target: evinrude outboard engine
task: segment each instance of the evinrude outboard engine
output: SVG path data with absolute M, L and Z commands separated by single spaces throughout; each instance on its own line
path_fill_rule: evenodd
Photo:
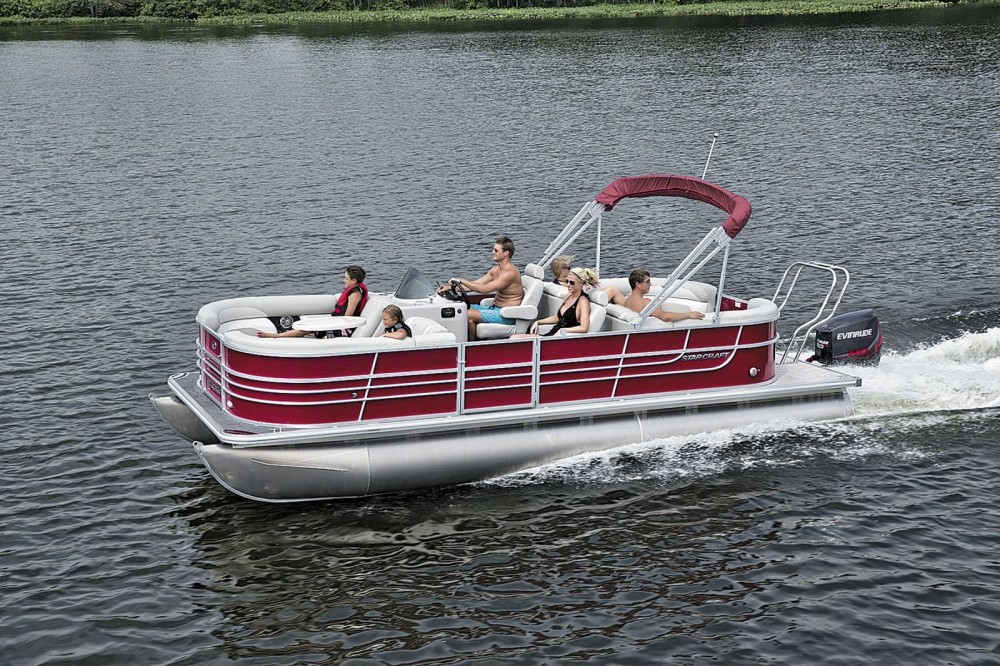
M 810 360 L 826 365 L 854 364 L 869 365 L 878 365 L 883 339 L 879 321 L 873 309 L 865 309 L 836 316 L 816 328 L 815 343 L 815 354 Z

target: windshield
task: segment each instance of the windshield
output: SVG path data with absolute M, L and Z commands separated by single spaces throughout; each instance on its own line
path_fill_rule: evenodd
M 419 270 L 411 266 L 404 275 L 395 293 L 396 298 L 413 299 L 431 297 L 436 291 L 436 284 L 422 274 Z

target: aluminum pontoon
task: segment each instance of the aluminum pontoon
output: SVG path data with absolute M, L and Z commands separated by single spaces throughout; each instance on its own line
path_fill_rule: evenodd
M 741 298 L 723 292 L 731 242 L 751 217 L 747 200 L 704 180 L 674 174 L 619 178 L 583 207 L 536 261 L 523 270 L 524 299 L 520 305 L 502 310 L 515 324 L 478 324 L 476 341 L 467 341 L 468 298 L 439 296 L 433 282 L 411 267 L 395 293 L 372 294 L 362 313 L 363 321 L 347 338 L 256 338 L 257 330 L 279 331 L 333 310 L 334 295 L 261 296 L 227 299 L 206 305 L 198 312 L 197 369 L 169 377 L 170 395 L 151 398 L 165 420 L 190 442 L 218 482 L 236 494 L 257 500 L 278 502 L 353 497 L 482 480 L 574 455 L 662 438 L 779 419 L 814 421 L 849 416 L 854 410 L 848 390 L 861 382 L 852 375 L 800 359 L 807 339 L 833 317 L 849 278 L 844 268 L 804 261 L 790 267 L 772 298 Z M 603 219 L 623 198 L 677 196 L 711 204 L 729 215 L 723 224 L 710 230 L 670 275 L 655 280 L 648 304 L 640 313 L 612 303 L 600 288 L 590 292 L 589 332 L 581 335 L 519 339 L 509 338 L 559 308 L 565 288 L 544 278 L 543 269 L 592 226 L 596 226 L 598 267 Z M 779 315 L 803 270 L 818 270 L 834 278 L 817 315 L 795 331 L 778 360 Z M 379 337 L 379 314 L 390 302 L 400 307 L 414 335 L 402 341 Z M 694 280 L 695 274 L 721 252 L 721 271 L 717 285 Z M 664 323 L 652 315 L 658 310 L 703 312 L 704 318 Z M 601 282 L 628 292 L 627 279 L 613 278 Z M 877 351 L 875 341 L 857 339 Z

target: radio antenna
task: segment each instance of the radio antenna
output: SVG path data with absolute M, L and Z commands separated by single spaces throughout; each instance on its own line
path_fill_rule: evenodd
M 714 148 L 719 135 L 717 131 L 713 135 L 713 139 L 708 156 L 702 175 L 702 179 L 703 181 L 707 172 Z

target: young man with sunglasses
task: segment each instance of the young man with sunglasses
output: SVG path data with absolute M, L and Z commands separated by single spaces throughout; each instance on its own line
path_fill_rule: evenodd
M 469 341 L 475 340 L 476 325 L 481 322 L 513 325 L 515 320 L 502 316 L 500 308 L 520 305 L 524 295 L 520 272 L 513 263 L 514 243 L 508 236 L 502 236 L 496 239 L 492 249 L 492 258 L 496 265 L 488 270 L 486 274 L 475 280 L 455 277 L 450 282 L 457 283 L 467 290 L 483 294 L 495 292 L 493 304 L 489 306 L 472 305 L 469 314 Z M 437 289 L 440 294 L 452 288 L 448 283 Z
M 615 287 L 609 287 L 603 290 L 608 294 L 610 304 L 622 305 L 635 312 L 641 312 L 649 302 L 645 298 L 651 287 L 650 273 L 644 269 L 637 269 L 632 271 L 629 277 L 629 284 L 631 288 L 630 294 L 626 296 Z M 669 312 L 658 309 L 649 315 L 664 322 L 673 322 L 688 319 L 704 319 L 704 314 L 698 311 L 682 312 Z

